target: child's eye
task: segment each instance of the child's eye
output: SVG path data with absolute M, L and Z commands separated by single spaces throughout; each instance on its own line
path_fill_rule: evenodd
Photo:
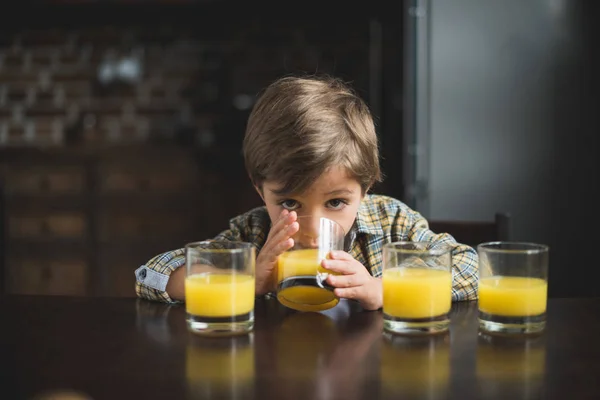
M 348 202 L 342 199 L 333 199 L 328 201 L 328 208 L 336 210 L 340 210 L 344 208 L 348 203 Z
M 297 209 L 299 206 L 298 202 L 294 200 L 284 200 L 280 202 L 279 201 L 279 205 L 286 209 L 290 211 Z

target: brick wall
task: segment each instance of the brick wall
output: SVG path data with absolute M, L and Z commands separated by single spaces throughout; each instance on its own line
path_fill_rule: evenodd
M 17 27 L 5 32 L 0 42 L 0 146 L 61 146 L 72 143 L 101 144 L 172 141 L 208 147 L 239 140 L 248 111 L 257 92 L 271 80 L 287 72 L 328 72 L 347 78 L 366 96 L 369 85 L 369 43 L 368 18 L 330 23 L 327 19 L 278 19 L 269 22 L 264 17 L 249 15 L 244 19 L 212 21 L 206 18 L 179 20 L 173 12 L 163 22 L 146 20 L 141 15 L 121 20 L 116 24 L 88 24 L 84 18 L 68 27 L 46 23 L 42 26 Z M 118 75 L 120 70 L 131 77 L 131 82 L 102 84 L 102 78 Z

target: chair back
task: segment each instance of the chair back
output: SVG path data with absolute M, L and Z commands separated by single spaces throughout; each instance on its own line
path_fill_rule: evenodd
M 497 212 L 493 220 L 487 221 L 471 221 L 449 220 L 429 220 L 429 226 L 432 231 L 436 233 L 447 233 L 451 235 L 460 243 L 469 245 L 475 248 L 480 243 L 492 241 L 505 241 L 510 240 L 510 214 L 505 212 Z

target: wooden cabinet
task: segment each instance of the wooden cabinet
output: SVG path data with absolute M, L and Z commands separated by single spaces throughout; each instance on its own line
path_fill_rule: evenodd
M 28 212 L 23 210 L 19 210 L 13 215 L 8 217 L 9 237 L 17 239 L 34 240 L 43 241 L 52 238 L 59 238 L 84 239 L 86 235 L 86 216 L 81 212 L 75 211 L 67 211 L 51 212 L 53 211 L 41 212 L 34 210 Z
M 206 239 L 226 227 L 230 212 L 224 190 L 219 189 L 220 179 L 213 172 L 203 169 L 201 155 L 182 148 L 139 146 L 86 150 L 3 150 L 0 154 L 0 178 L 4 181 L 6 209 L 6 251 L 3 255 L 5 263 L 5 292 L 10 293 L 70 295 L 134 296 L 134 270 L 153 256 L 161 252 L 181 247 L 187 242 Z
M 5 182 L 8 192 L 13 195 L 34 195 L 57 194 L 83 194 L 85 190 L 85 178 L 84 171 L 78 166 L 55 167 L 42 164 L 35 166 L 22 165 L 22 162 L 8 164 L 5 176 Z
M 45 257 L 34 254 L 14 256 L 6 263 L 10 266 L 7 284 L 8 293 L 54 295 L 86 295 L 87 291 L 88 267 L 83 259 L 70 257 L 69 253 L 61 257 Z

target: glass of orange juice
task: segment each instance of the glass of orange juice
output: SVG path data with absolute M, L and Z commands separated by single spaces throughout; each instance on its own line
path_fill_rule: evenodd
M 384 328 L 387 332 L 401 334 L 417 334 L 440 333 L 448 330 L 449 322 L 449 315 L 452 299 L 451 246 L 426 242 L 392 242 L 383 246 L 383 273 L 382 277 L 383 291 L 383 306 Z
M 294 246 L 279 257 L 277 271 L 277 298 L 280 303 L 289 308 L 301 311 L 322 311 L 334 307 L 340 300 L 334 295 L 333 288 L 326 283 L 328 273 L 321 265 L 322 260 L 328 257 L 329 253 L 334 250 L 343 250 L 345 235 L 343 228 L 336 222 L 327 218 L 310 216 L 300 216 L 296 219 L 299 224 L 299 231 L 293 236 Z
M 186 259 L 185 299 L 188 329 L 194 333 L 213 336 L 218 335 L 245 334 L 252 331 L 254 323 L 255 277 L 255 249 L 252 244 L 243 242 L 215 241 L 206 241 L 186 244 Z
M 525 334 L 543 332 L 546 322 L 547 287 L 549 252 L 549 246 L 541 244 L 520 242 L 500 242 L 481 243 L 477 248 L 479 259 L 479 286 L 478 293 L 479 325 L 481 330 L 492 333 L 516 333 Z

